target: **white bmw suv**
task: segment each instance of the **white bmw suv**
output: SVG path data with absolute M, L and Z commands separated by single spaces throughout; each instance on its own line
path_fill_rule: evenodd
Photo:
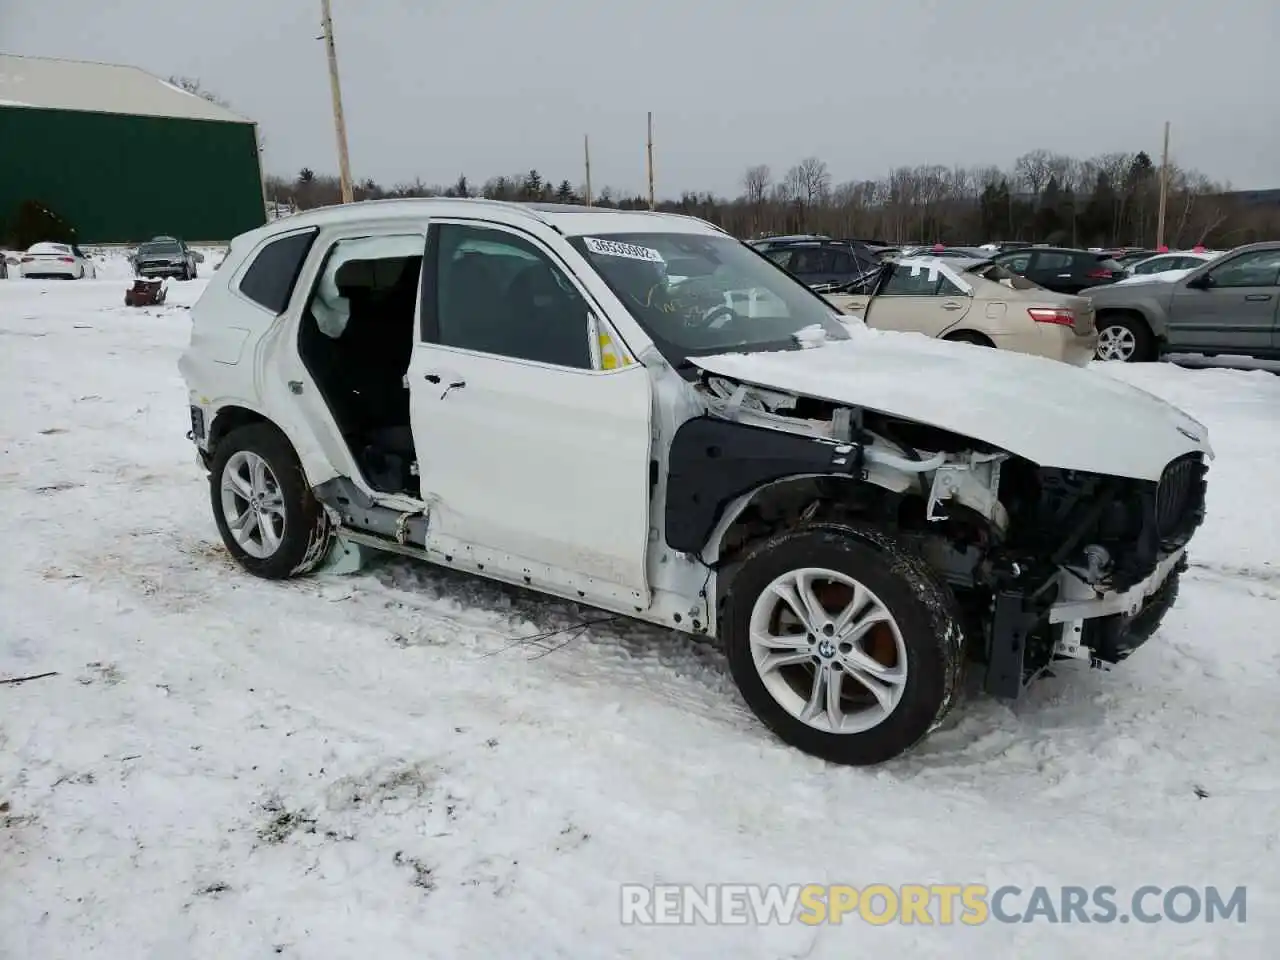
M 791 745 L 837 763 L 872 764 L 897 756 L 938 725 L 959 694 L 966 670 L 988 694 L 1013 698 L 1056 658 L 1116 663 L 1149 636 L 1175 597 L 1188 542 L 1204 517 L 1207 430 L 1174 407 L 1105 375 L 1039 358 L 865 329 L 748 246 L 696 218 L 567 206 L 434 199 L 368 202 L 306 212 L 238 237 L 194 309 L 191 342 L 179 365 L 190 392 L 192 436 L 209 477 L 213 513 L 228 550 L 249 573 L 274 579 L 306 573 L 327 557 L 384 549 L 719 640 L 743 698 L 763 723 Z

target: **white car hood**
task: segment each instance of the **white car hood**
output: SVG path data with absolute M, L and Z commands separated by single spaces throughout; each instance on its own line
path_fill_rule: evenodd
M 1157 282 L 1173 283 L 1187 276 L 1195 270 L 1192 269 L 1176 269 L 1178 270 L 1163 271 L 1151 274 L 1136 275 L 1117 281 L 1113 286 L 1137 285 Z
M 1158 481 L 1165 466 L 1176 457 L 1199 450 L 1212 458 L 1206 427 L 1163 400 L 1097 371 L 1029 355 L 935 340 L 916 334 L 892 333 L 853 327 L 849 341 L 829 341 L 814 348 L 762 353 L 690 357 L 690 361 L 705 371 L 766 388 L 865 408 L 940 428 L 990 444 L 1043 466 Z

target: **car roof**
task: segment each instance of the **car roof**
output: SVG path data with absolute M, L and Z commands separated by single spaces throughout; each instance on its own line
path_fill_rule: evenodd
M 272 236 L 311 226 L 322 227 L 355 221 L 410 218 L 426 216 L 489 216 L 501 222 L 517 224 L 523 220 L 538 221 L 567 236 L 662 232 L 727 236 L 725 231 L 704 220 L 680 214 L 551 203 L 521 203 L 473 198 L 404 198 L 365 201 L 316 208 L 276 220 L 252 232 L 264 236 Z

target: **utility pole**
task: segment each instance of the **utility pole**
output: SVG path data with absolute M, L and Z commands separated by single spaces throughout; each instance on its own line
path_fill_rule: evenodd
M 1169 153 L 1170 123 L 1166 121 L 1164 127 L 1163 153 L 1160 173 L 1158 217 L 1156 243 L 1157 249 L 1161 249 L 1166 245 L 1164 240 L 1169 173 Z
M 590 167 L 589 136 L 584 135 L 585 186 L 586 195 L 585 202 L 587 206 L 592 206 L 591 172 Z
M 333 30 L 330 0 L 321 0 L 323 36 L 326 46 L 332 101 L 332 106 L 338 149 L 339 169 L 342 203 L 350 203 L 353 199 L 353 194 L 346 132 Z
M 651 111 L 647 113 L 647 167 L 648 189 L 648 204 L 651 211 L 655 209 L 653 154 L 653 115 Z

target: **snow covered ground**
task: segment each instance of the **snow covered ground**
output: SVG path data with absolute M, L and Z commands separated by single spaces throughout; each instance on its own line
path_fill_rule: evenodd
M 719 657 L 705 645 L 652 628 L 608 621 L 537 644 L 526 638 L 599 615 L 412 563 L 390 559 L 359 575 L 267 584 L 237 572 L 220 546 L 189 441 L 185 394 L 174 364 L 189 335 L 186 309 L 206 282 L 172 283 L 164 308 L 123 308 L 126 270 L 98 282 L 0 281 L 0 640 L 0 679 L 56 671 L 56 676 L 0 686 L 0 956 L 7 958 L 457 958 L 627 957 L 850 958 L 882 950 L 899 957 L 1272 957 L 1280 923 L 1280 696 L 1280 524 L 1275 492 L 1280 450 L 1280 378 L 1269 372 L 1150 365 L 1104 369 L 1179 404 L 1210 426 L 1218 457 L 1211 473 L 1209 519 L 1195 541 L 1181 600 L 1157 637 L 1115 672 L 1063 668 L 1015 709 L 981 700 L 909 757 L 873 771 L 827 767 L 778 744 L 741 707 Z M 1143 885 L 1248 886 L 1247 923 L 936 926 L 621 926 L 620 882 L 1113 885 L 1124 895 Z

